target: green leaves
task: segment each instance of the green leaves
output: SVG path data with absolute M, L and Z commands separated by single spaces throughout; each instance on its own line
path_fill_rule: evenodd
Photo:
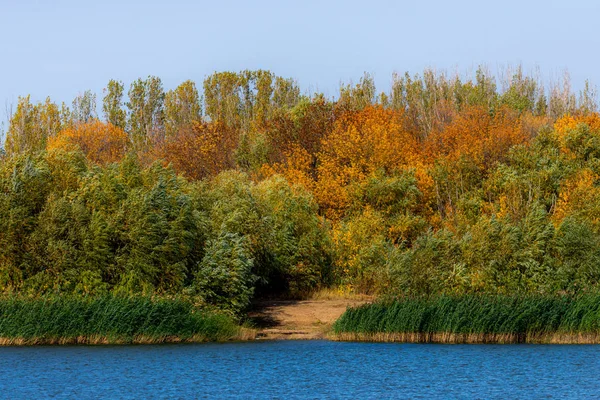
M 126 113 L 123 109 L 123 98 L 124 86 L 122 82 L 114 80 L 110 80 L 104 90 L 103 106 L 102 107 L 104 114 L 105 120 L 113 125 L 123 129 L 126 127 Z
M 281 176 L 275 176 L 256 184 L 252 183 L 246 174 L 231 171 L 221 174 L 208 184 L 206 198 L 209 212 L 208 220 L 212 227 L 211 238 L 215 240 L 228 232 L 246 237 L 248 249 L 254 262 L 252 273 L 258 277 L 257 291 L 261 293 L 285 293 L 297 295 L 317 289 L 321 283 L 330 279 L 330 245 L 327 227 L 316 214 L 317 207 L 311 195 L 300 187 L 291 187 Z
M 305 293 L 318 287 L 327 278 L 329 265 L 326 227 L 317 215 L 317 207 L 311 195 L 301 188 L 292 188 L 282 177 L 274 177 L 255 185 L 245 174 L 235 172 L 223 173 L 213 180 L 200 184 L 191 184 L 168 169 L 156 164 L 144 169 L 134 155 L 127 156 L 121 163 L 102 167 L 90 163 L 79 153 L 53 152 L 36 156 L 20 155 L 7 159 L 0 167 L 0 291 L 20 291 L 39 294 L 45 293 L 95 295 L 111 292 L 128 295 L 138 294 L 187 295 L 201 303 L 224 308 L 238 314 L 249 305 L 257 283 L 263 292 Z
M 211 121 L 220 122 L 230 127 L 242 127 L 246 129 L 250 128 L 252 124 L 263 125 L 278 107 L 291 108 L 299 101 L 299 90 L 295 82 L 291 79 L 286 79 L 276 76 L 269 71 L 261 70 L 252 71 L 246 70 L 238 73 L 232 72 L 216 72 L 205 79 L 203 86 L 206 112 Z
M 193 286 L 197 293 L 206 303 L 229 310 L 235 313 L 239 313 L 248 307 L 253 295 L 256 278 L 252 273 L 254 263 L 244 237 L 230 233 L 224 233 L 217 238 L 208 242 L 205 255 L 198 265 L 194 278 Z
M 5 146 L 6 152 L 10 155 L 17 154 L 28 151 L 39 151 L 45 149 L 48 138 L 56 134 L 62 129 L 63 123 L 61 112 L 56 104 L 48 98 L 43 103 L 39 103 L 34 105 L 30 103 L 30 95 L 23 97 L 19 97 L 17 108 L 14 114 L 10 116 L 10 121 L 7 133 Z
M 160 77 L 150 76 L 146 80 L 138 79 L 132 83 L 128 93 L 129 99 L 126 105 L 129 110 L 129 118 L 127 124 L 128 131 L 132 137 L 132 141 L 137 149 L 141 149 L 147 144 L 156 139 L 161 139 L 164 135 L 164 103 L 165 95 Z
M 165 96 L 164 106 L 165 118 L 165 133 L 166 137 L 172 136 L 183 130 L 190 130 L 195 122 L 201 122 L 201 116 L 202 112 L 199 95 L 194 82 L 188 80 L 179 85 L 176 89 L 167 92 Z

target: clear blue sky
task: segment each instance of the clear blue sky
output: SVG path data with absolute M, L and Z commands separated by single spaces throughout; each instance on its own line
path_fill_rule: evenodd
M 204 77 L 216 70 L 269 69 L 277 74 L 296 78 L 303 89 L 320 90 L 331 96 L 336 94 L 340 81 L 358 80 L 365 71 L 372 73 L 380 90 L 389 88 L 392 71 L 417 73 L 427 66 L 465 73 L 484 63 L 494 70 L 501 65 L 522 63 L 526 71 L 538 65 L 544 77 L 558 77 L 564 68 L 569 68 L 574 88 L 580 88 L 586 78 L 600 84 L 598 19 L 600 15 L 600 2 L 594 0 L 546 1 L 507 0 L 497 2 L 455 0 L 415 1 L 355 0 L 249 1 L 218 0 L 208 1 L 172 0 L 168 1 L 0 0 L 0 114 L 4 113 L 4 102 L 16 102 L 17 96 L 31 94 L 35 101 L 50 95 L 54 101 L 69 103 L 78 92 L 91 88 L 101 97 L 102 89 L 110 78 L 122 80 L 128 86 L 132 80 L 152 74 L 161 77 L 167 90 L 187 79 L 192 79 L 200 86 Z

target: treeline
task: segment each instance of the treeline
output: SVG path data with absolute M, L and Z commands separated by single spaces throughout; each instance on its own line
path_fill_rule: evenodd
M 600 276 L 600 197 L 598 191 L 600 168 L 600 123 L 594 89 L 588 83 L 578 96 L 571 91 L 567 80 L 548 89 L 518 68 L 505 79 L 497 79 L 480 68 L 469 80 L 427 70 L 421 75 L 395 76 L 390 93 L 378 93 L 368 74 L 356 85 L 342 85 L 338 98 L 302 94 L 295 81 L 264 71 L 214 73 L 204 81 L 202 94 L 191 80 L 166 93 L 159 78 L 133 81 L 125 101 L 123 82 L 109 81 L 102 102 L 101 119 L 95 109 L 96 95 L 86 91 L 68 107 L 49 101 L 31 105 L 29 96 L 21 98 L 10 120 L 0 171 L 0 284 L 4 292 L 101 294 L 110 293 L 177 295 L 239 312 L 257 295 L 303 295 L 326 285 L 342 290 L 374 294 L 565 293 L 596 290 Z

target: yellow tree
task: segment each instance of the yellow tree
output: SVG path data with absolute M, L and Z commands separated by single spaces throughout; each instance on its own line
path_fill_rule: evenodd
M 583 147 L 580 143 L 576 143 L 577 133 L 577 128 L 581 127 L 589 130 L 588 135 L 590 139 L 592 137 L 600 139 L 600 115 L 597 113 L 589 113 L 591 114 L 574 116 L 570 115 L 565 115 L 557 120 L 554 125 L 554 130 L 561 147 L 561 151 L 574 157 L 573 151 L 568 148 L 578 145 L 574 147 Z
M 530 139 L 527 132 L 523 127 L 522 116 L 505 106 L 499 108 L 492 115 L 486 107 L 476 106 L 468 106 L 456 115 L 452 121 L 439 130 L 434 130 L 427 138 L 423 144 L 427 155 L 425 159 L 429 161 L 431 174 L 434 179 L 434 189 L 439 216 L 443 218 L 449 215 L 460 216 L 455 213 L 465 194 L 480 186 L 491 169 L 506 158 L 511 147 L 518 144 L 525 143 Z M 451 224 L 457 222 L 449 220 Z

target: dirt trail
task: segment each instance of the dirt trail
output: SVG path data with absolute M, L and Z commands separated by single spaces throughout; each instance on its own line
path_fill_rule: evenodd
M 258 328 L 256 339 L 274 340 L 279 339 L 301 339 L 308 340 L 325 338 L 332 325 L 348 306 L 356 306 L 368 302 L 364 300 L 337 299 L 333 300 L 276 301 L 267 301 L 257 304 L 254 310 L 248 315 Z

